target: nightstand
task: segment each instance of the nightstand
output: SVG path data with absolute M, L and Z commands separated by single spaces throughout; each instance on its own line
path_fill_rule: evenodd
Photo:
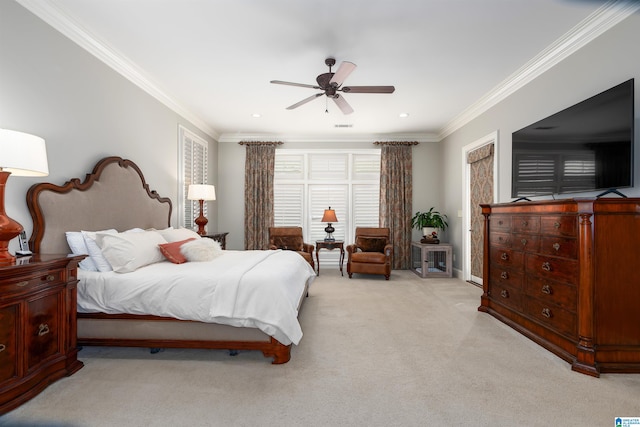
M 201 236 L 204 237 L 210 238 L 219 242 L 223 250 L 226 249 L 226 236 L 230 233 L 226 232 L 212 232 L 212 233 L 205 235 Z
M 320 270 L 319 253 L 320 249 L 328 249 L 326 250 L 340 249 L 339 269 L 340 268 L 341 275 L 343 275 L 343 264 L 345 252 L 344 245 L 344 241 L 333 241 L 317 240 L 315 243 L 316 255 L 317 271 L 317 275 L 319 275 Z
M 0 266 L 0 415 L 11 410 L 32 398 L 53 382 L 64 376 L 69 376 L 82 368 L 83 363 L 77 360 L 76 288 L 78 263 L 86 256 L 46 255 L 33 255 L 17 259 L 12 265 Z

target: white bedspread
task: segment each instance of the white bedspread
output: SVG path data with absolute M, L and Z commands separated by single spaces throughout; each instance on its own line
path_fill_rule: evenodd
M 79 271 L 78 298 L 78 312 L 87 313 L 101 312 L 111 314 L 144 314 L 170 317 L 179 319 L 224 324 L 241 327 L 256 327 L 285 345 L 298 344 L 303 334 L 297 318 L 297 309 L 307 283 L 311 284 L 316 275 L 310 265 L 298 254 L 292 251 L 272 250 L 266 251 L 224 251 L 224 255 L 208 262 L 189 262 L 182 264 L 174 264 L 167 261 L 150 265 L 129 273 Z

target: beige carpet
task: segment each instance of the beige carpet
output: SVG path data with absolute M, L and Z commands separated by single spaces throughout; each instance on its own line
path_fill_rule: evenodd
M 488 315 L 477 312 L 481 290 L 458 279 L 422 279 L 408 271 L 394 271 L 390 281 L 372 276 L 343 277 L 326 266 L 314 284 L 300 315 L 305 338 L 293 349 L 290 363 L 274 367 L 258 352 L 244 352 L 233 358 L 223 351 L 191 350 L 169 350 L 151 355 L 146 349 L 85 347 L 79 354 L 86 366 L 74 375 L 56 382 L 34 399 L 0 419 L 1 426 L 431 426 L 613 426 L 615 416 L 640 416 L 640 375 L 609 374 L 597 379 L 571 371 L 569 365 Z

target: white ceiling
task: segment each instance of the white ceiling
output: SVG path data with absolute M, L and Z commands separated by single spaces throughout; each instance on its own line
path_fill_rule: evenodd
M 355 139 L 373 136 L 389 139 L 408 136 L 420 140 L 437 140 L 485 109 L 626 16 L 622 6 L 588 0 L 183 0 L 16 0 L 217 139 L 224 140 L 283 136 L 287 139 Z M 269 84 L 274 79 L 315 85 L 315 76 L 328 71 L 323 60 L 331 55 L 339 63 L 345 59 L 358 65 L 344 85 L 396 85 L 394 94 L 348 94 L 344 96 L 356 112 L 344 116 L 334 103 L 323 96 L 292 111 L 285 108 L 317 92 L 313 89 Z M 400 118 L 399 113 L 408 113 L 410 117 Z

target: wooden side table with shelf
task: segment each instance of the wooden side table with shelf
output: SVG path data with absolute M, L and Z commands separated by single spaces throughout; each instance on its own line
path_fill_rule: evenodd
M 452 277 L 452 245 L 447 243 L 431 244 L 426 244 L 418 242 L 412 242 L 411 247 L 411 270 L 419 276 L 423 278 L 434 277 Z
M 338 249 L 340 250 L 339 267 L 342 276 L 343 274 L 343 265 L 345 254 L 344 241 L 333 241 L 317 240 L 315 243 L 317 271 L 317 275 L 319 275 L 320 271 L 319 251 L 323 248 L 329 250 Z

